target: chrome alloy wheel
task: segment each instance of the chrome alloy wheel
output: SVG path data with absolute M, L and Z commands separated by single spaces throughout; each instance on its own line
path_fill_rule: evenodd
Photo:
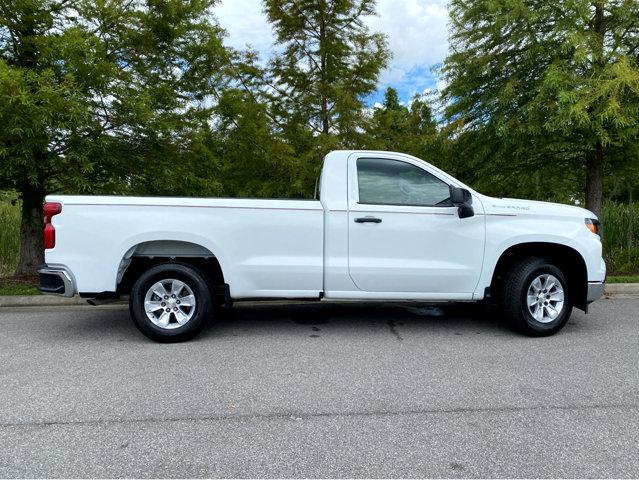
M 549 323 L 555 320 L 561 313 L 564 307 L 564 288 L 560 281 L 554 276 L 550 274 L 541 274 L 532 281 L 527 292 L 527 303 L 529 311 L 535 320 L 541 323 Z
M 191 288 L 182 281 L 175 279 L 164 279 L 152 285 L 147 292 L 145 296 L 144 307 L 148 319 L 157 326 L 163 329 L 173 329 L 178 328 L 184 325 L 193 317 L 196 307 L 196 299 Z

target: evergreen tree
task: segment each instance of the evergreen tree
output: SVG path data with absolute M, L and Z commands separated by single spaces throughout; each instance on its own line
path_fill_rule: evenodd
M 212 103 L 209 98 L 222 84 L 221 74 L 229 56 L 222 44 L 222 31 L 212 19 L 213 0 L 116 0 L 95 2 L 91 0 L 3 0 L 0 4 L 0 183 L 19 192 L 22 202 L 21 248 L 16 274 L 32 273 L 42 259 L 42 204 L 45 193 L 52 190 L 75 192 L 142 190 L 150 180 L 173 193 L 183 185 L 199 185 L 198 172 L 186 167 L 185 160 L 193 157 L 184 154 L 198 138 L 198 132 L 209 123 Z
M 351 145 L 361 131 L 364 98 L 375 90 L 380 71 L 386 66 L 389 56 L 384 36 L 379 33 L 371 33 L 363 22 L 364 16 L 375 14 L 375 0 L 264 0 L 264 8 L 269 20 L 273 25 L 281 52 L 274 57 L 271 63 L 269 88 L 274 114 L 278 121 L 278 126 L 286 135 L 292 133 L 299 134 L 300 123 L 314 135 L 332 136 L 343 145 Z M 334 140 L 320 140 L 330 146 Z
M 528 184 L 537 184 L 543 190 L 561 189 L 580 180 L 586 206 L 597 214 L 601 214 L 604 170 L 625 161 L 618 151 L 635 147 L 639 133 L 639 2 L 632 0 L 452 0 L 450 9 L 452 30 L 449 54 L 441 70 L 448 84 L 443 97 L 448 104 L 447 115 L 455 127 L 455 137 L 461 139 L 472 165 L 505 187 L 508 172 L 530 175 Z
M 448 168 L 447 160 L 444 154 L 445 138 L 440 133 L 433 112 L 432 100 L 425 95 L 414 97 L 409 106 L 401 104 L 396 90 L 390 87 L 386 89 L 384 101 L 381 107 L 375 109 L 366 130 L 367 138 L 363 147 L 378 150 L 396 151 L 407 153 L 443 168 Z

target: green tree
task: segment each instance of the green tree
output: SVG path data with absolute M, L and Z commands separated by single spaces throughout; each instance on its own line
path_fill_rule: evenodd
M 464 148 L 470 165 L 507 188 L 511 172 L 527 176 L 526 186 L 537 185 L 536 190 L 560 191 L 572 186 L 571 195 L 576 198 L 583 194 L 587 208 L 601 215 L 604 172 L 626 161 L 619 153 L 636 144 L 639 133 L 639 3 L 634 0 L 452 0 L 450 10 L 452 31 L 450 40 L 451 52 L 444 62 L 442 73 L 448 84 L 443 96 L 448 105 L 447 116 L 454 128 L 455 136 Z
M 417 157 L 443 168 L 448 168 L 447 159 L 444 153 L 445 137 L 440 134 L 434 112 L 432 101 L 427 95 L 415 96 L 408 106 L 401 104 L 396 90 L 390 87 L 386 89 L 384 101 L 381 107 L 375 109 L 366 129 L 367 138 L 364 143 L 364 148 L 403 152 Z
M 217 175 L 222 181 L 222 194 L 226 196 L 253 197 L 299 197 L 306 193 L 300 183 L 300 169 L 299 160 L 293 153 L 292 147 L 274 133 L 267 112 L 266 104 L 256 102 L 251 94 L 242 89 L 227 89 L 221 96 L 215 110 L 215 115 L 218 121 L 207 145 L 214 152 L 216 157 L 222 159 Z
M 269 20 L 273 25 L 281 52 L 274 56 L 270 65 L 270 77 L 268 89 L 274 106 L 273 111 L 278 127 L 285 135 L 293 133 L 298 136 L 300 124 L 314 135 L 333 136 L 344 145 L 352 144 L 360 132 L 365 97 L 375 90 L 379 73 L 387 65 L 389 54 L 384 36 L 379 33 L 371 33 L 362 20 L 365 16 L 375 14 L 375 0 L 264 0 L 264 8 Z M 327 146 L 334 141 L 330 139 L 319 140 Z
M 21 246 L 16 274 L 31 273 L 42 260 L 41 209 L 45 192 L 55 190 L 70 192 L 107 192 L 156 190 L 172 193 L 202 183 L 193 168 L 197 159 L 190 153 L 200 140 L 201 131 L 207 129 L 213 105 L 211 95 L 224 84 L 223 74 L 229 54 L 222 44 L 222 31 L 212 18 L 213 0 L 76 0 L 5 0 L 0 5 L 0 183 L 19 192 L 22 202 Z M 211 190 L 219 189 L 219 185 L 204 185 Z

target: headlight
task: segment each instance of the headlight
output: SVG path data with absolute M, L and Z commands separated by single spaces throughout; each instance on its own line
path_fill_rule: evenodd
M 600 235 L 600 225 L 601 225 L 599 220 L 591 218 L 585 218 L 585 223 L 587 228 L 593 233 L 597 235 Z

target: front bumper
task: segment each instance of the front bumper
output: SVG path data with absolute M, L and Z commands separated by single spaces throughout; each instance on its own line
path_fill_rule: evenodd
M 589 282 L 587 292 L 587 303 L 591 303 L 600 298 L 604 295 L 605 282 Z
M 75 283 L 72 275 L 66 267 L 60 266 L 53 266 L 43 265 L 37 270 L 39 278 L 38 289 L 43 293 L 68 297 L 73 297 L 76 292 Z

